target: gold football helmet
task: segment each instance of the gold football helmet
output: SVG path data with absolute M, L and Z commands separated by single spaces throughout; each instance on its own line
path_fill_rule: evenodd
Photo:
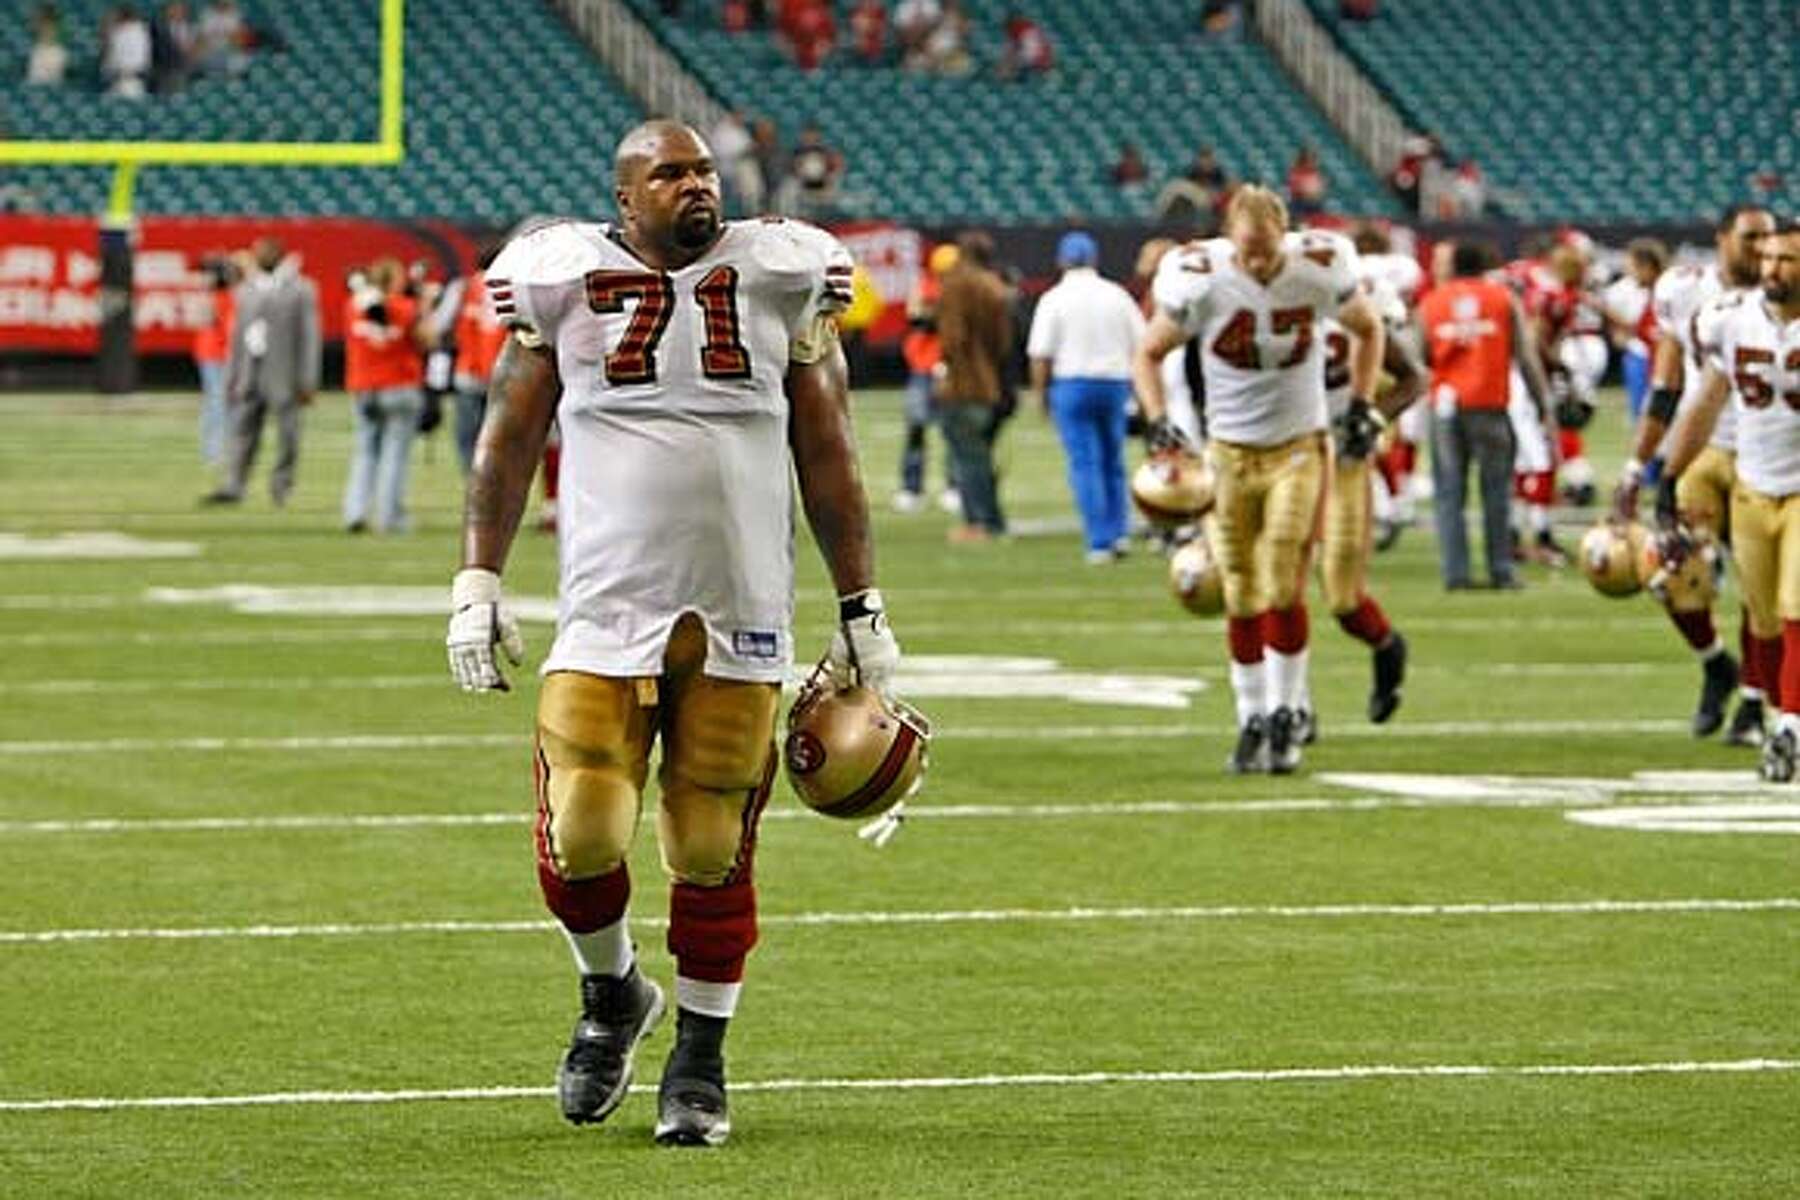
M 1182 545 L 1170 559 L 1169 574 L 1171 588 L 1177 600 L 1185 609 L 1199 617 L 1219 616 L 1224 610 L 1222 578 L 1218 564 L 1204 536 L 1198 536 Z
M 1626 524 L 1606 518 L 1582 536 L 1578 552 L 1581 569 L 1591 585 L 1603 595 L 1616 598 L 1634 595 L 1644 587 L 1644 579 L 1640 574 L 1640 563 L 1648 538 L 1645 528 L 1637 522 Z
M 1685 541 L 1685 550 L 1670 563 L 1664 549 L 1666 536 L 1646 537 L 1638 556 L 1639 577 L 1642 585 L 1673 613 L 1696 612 L 1710 608 L 1717 594 L 1719 557 L 1716 545 L 1706 533 L 1683 526 L 1675 536 Z
M 808 807 L 828 817 L 847 819 L 870 817 L 887 812 L 918 789 L 927 769 L 931 725 L 919 711 L 856 680 L 844 680 L 822 660 L 804 683 L 789 712 L 783 758 L 790 784 Z
M 1131 493 L 1137 508 L 1153 524 L 1166 527 L 1176 527 L 1193 521 L 1214 506 L 1215 490 L 1211 471 L 1201 459 L 1182 453 L 1153 455 L 1137 468 L 1131 479 Z

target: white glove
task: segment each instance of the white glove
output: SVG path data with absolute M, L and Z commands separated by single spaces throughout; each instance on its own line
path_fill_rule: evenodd
M 523 662 L 524 643 L 516 620 L 502 606 L 500 576 L 484 568 L 465 568 L 455 576 L 452 591 L 452 610 L 446 640 L 451 676 L 464 691 L 511 690 L 496 661 L 495 646 L 499 646 L 515 667 Z
M 836 674 L 845 679 L 857 679 L 885 695 L 889 692 L 900 658 L 900 647 L 888 624 L 879 590 L 872 588 L 840 599 L 840 620 L 828 652 L 828 663 Z

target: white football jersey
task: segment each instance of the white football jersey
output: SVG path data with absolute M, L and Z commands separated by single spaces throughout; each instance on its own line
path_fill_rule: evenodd
M 1773 497 L 1800 494 L 1800 319 L 1783 323 L 1758 290 L 1746 289 L 1734 293 L 1736 301 L 1715 300 L 1703 314 L 1698 330 L 1706 363 L 1732 379 L 1731 409 L 1736 411 L 1739 434 L 1737 476 L 1754 490 Z
M 1696 327 L 1702 310 L 1715 299 L 1735 290 L 1728 287 L 1714 263 L 1703 266 L 1687 265 L 1673 267 L 1662 274 L 1654 286 L 1651 302 L 1658 329 L 1676 338 L 1682 347 L 1684 368 L 1682 393 L 1678 410 L 1689 405 L 1698 393 L 1704 366 Z M 1736 414 L 1723 412 L 1711 438 L 1711 444 L 1731 452 L 1736 446 Z M 1661 450 L 1666 451 L 1668 443 L 1666 437 Z
M 1324 428 L 1327 422 L 1323 370 L 1324 319 L 1335 315 L 1358 287 L 1356 250 L 1346 237 L 1317 231 L 1286 233 L 1283 243 L 1284 266 L 1266 286 L 1238 269 L 1234 244 L 1223 238 L 1188 244 L 1164 256 L 1153 286 L 1155 301 L 1192 337 L 1200 337 L 1208 437 L 1236 445 L 1273 446 Z
M 1370 285 L 1383 284 L 1392 289 L 1404 305 L 1410 306 L 1416 298 L 1424 279 L 1424 273 L 1417 259 L 1411 255 L 1395 253 L 1359 255 L 1358 274 L 1364 283 Z
M 1323 363 L 1323 374 L 1329 418 L 1335 420 L 1347 411 L 1352 394 L 1350 365 L 1352 342 L 1351 334 L 1332 315 L 1323 322 L 1325 333 L 1325 353 Z M 1406 305 L 1391 283 L 1380 277 L 1365 277 L 1363 290 L 1378 318 L 1382 321 L 1388 337 L 1407 336 L 1408 312 Z
M 543 671 L 572 669 L 610 676 L 658 675 L 675 620 L 690 610 L 705 620 L 709 641 L 707 675 L 768 683 L 784 679 L 792 654 L 793 513 L 785 374 L 790 362 L 817 359 L 809 338 L 820 320 L 843 310 L 850 302 L 853 261 L 834 237 L 798 221 L 729 222 L 715 246 L 694 263 L 673 272 L 647 267 L 608 225 L 561 222 L 515 237 L 488 269 L 488 284 L 502 321 L 553 348 L 563 389 L 557 410 L 562 448 L 558 522 L 561 565 L 558 634 Z

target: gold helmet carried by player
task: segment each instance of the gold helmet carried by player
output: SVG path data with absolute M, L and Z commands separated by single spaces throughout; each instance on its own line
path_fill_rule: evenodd
M 1210 510 L 1214 501 L 1214 481 L 1210 470 L 1201 459 L 1185 453 L 1154 454 L 1136 469 L 1131 480 L 1132 498 L 1140 512 L 1152 523 L 1164 527 L 1175 527 L 1189 523 Z
M 1637 522 L 1625 523 L 1607 518 L 1586 532 L 1579 545 L 1578 557 L 1582 571 L 1595 590 L 1608 597 L 1632 596 L 1642 589 L 1644 581 L 1640 574 L 1640 562 L 1648 537 L 1645 528 Z
M 1191 613 L 1200 617 L 1219 616 L 1224 610 L 1221 571 L 1205 536 L 1198 536 L 1184 544 L 1171 556 L 1169 570 L 1171 590 L 1180 604 Z
M 1716 545 L 1706 534 L 1683 526 L 1674 532 L 1646 538 L 1638 555 L 1639 578 L 1644 587 L 1672 612 L 1681 613 L 1702 611 L 1710 608 L 1717 594 L 1719 558 Z
M 845 820 L 885 814 L 918 789 L 927 769 L 931 725 L 919 711 L 854 679 L 844 679 L 822 660 L 804 683 L 789 712 L 782 758 L 791 784 L 806 806 L 824 815 Z

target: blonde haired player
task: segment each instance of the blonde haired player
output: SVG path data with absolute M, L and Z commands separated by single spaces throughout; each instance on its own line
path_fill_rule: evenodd
M 661 1081 L 655 1139 L 670 1145 L 718 1145 L 729 1133 L 722 1044 L 757 930 L 753 859 L 758 823 L 775 775 L 774 720 L 792 652 L 792 479 L 841 599 L 830 658 L 884 690 L 900 657 L 874 585 L 867 511 L 847 411 L 845 369 L 832 318 L 851 302 L 852 261 L 834 238 L 798 221 L 722 221 L 718 176 L 708 147 L 687 125 L 654 120 L 626 134 L 614 157 L 619 226 L 561 221 L 515 237 L 486 275 L 498 316 L 515 331 L 497 364 L 465 502 L 464 569 L 456 575 L 447 645 L 453 675 L 467 691 L 506 690 L 495 648 L 519 663 L 523 648 L 502 604 L 500 576 L 549 427 L 560 422 L 564 451 L 559 617 L 538 703 L 535 761 L 537 874 L 546 903 L 565 931 L 581 975 L 582 1010 L 557 1076 L 562 1114 L 576 1124 L 603 1121 L 628 1094 L 634 1051 L 663 1013 L 663 992 L 640 971 L 627 923 L 630 854 L 652 742 L 662 742 L 658 836 L 672 885 L 666 942 L 676 964 L 677 1035 Z
M 1133 361 L 1133 383 L 1152 430 L 1152 449 L 1178 447 L 1186 440 L 1169 423 L 1160 365 L 1166 356 L 1192 338 L 1200 339 L 1209 441 L 1206 452 L 1216 478 L 1220 561 L 1240 737 L 1228 764 L 1233 771 L 1293 772 L 1300 762 L 1299 709 L 1305 695 L 1308 628 L 1303 589 L 1309 548 L 1319 528 L 1331 461 L 1323 368 L 1325 321 L 1335 316 L 1350 336 L 1351 397 L 1344 418 L 1345 435 L 1356 445 L 1371 445 L 1381 425 L 1370 402 L 1384 357 L 1383 325 L 1358 286 L 1356 252 L 1348 240 L 1332 233 L 1289 231 L 1286 205 L 1267 187 L 1245 186 L 1227 208 L 1224 237 L 1190 244 L 1164 257 L 1152 288 L 1157 307 Z
M 1800 226 L 1792 224 L 1763 240 L 1759 289 L 1718 300 L 1703 314 L 1696 333 L 1706 367 L 1699 393 L 1677 419 L 1658 496 L 1659 554 L 1671 566 L 1691 547 L 1678 510 L 1682 473 L 1694 466 L 1728 403 L 1738 423 L 1736 478 L 1730 497 L 1732 546 L 1762 677 L 1781 710 L 1773 733 L 1763 745 L 1762 777 L 1783 783 L 1794 779 L 1800 731 Z

